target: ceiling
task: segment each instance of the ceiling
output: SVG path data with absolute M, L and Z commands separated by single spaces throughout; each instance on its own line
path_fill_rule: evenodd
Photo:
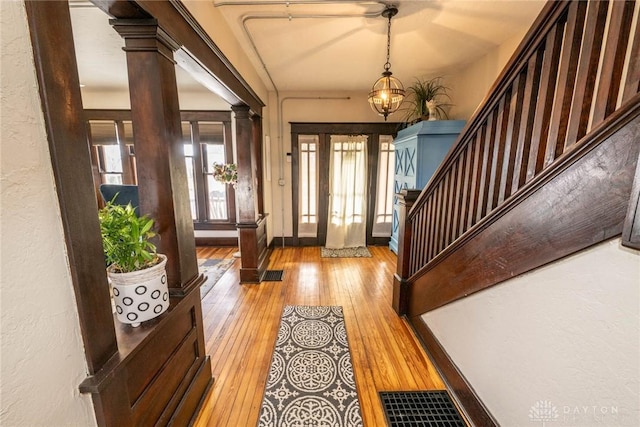
M 313 0 L 294 0 L 289 4 L 271 0 L 215 0 L 214 5 L 220 11 L 269 90 L 276 88 L 281 91 L 368 91 L 381 73 L 386 59 L 387 20 L 379 15 L 385 5 L 379 1 Z M 451 74 L 529 27 L 543 5 L 543 0 L 498 1 L 480 0 L 471 1 L 451 0 L 395 0 L 399 13 L 392 19 L 390 71 L 407 85 L 416 77 Z M 127 86 L 126 65 L 120 36 L 109 26 L 107 16 L 86 2 L 72 2 L 71 10 L 81 82 L 88 87 L 99 90 L 122 88 Z M 182 90 L 205 90 L 200 85 L 180 70 L 177 77 Z
M 89 2 L 84 0 L 70 0 L 70 12 L 80 81 L 84 88 L 95 91 L 128 90 L 127 66 L 125 53 L 122 49 L 124 45 L 123 39 L 111 26 L 107 15 Z M 176 67 L 176 76 L 180 90 L 191 91 L 202 91 L 206 89 L 179 67 Z
M 387 19 L 379 15 L 385 4 L 381 1 L 353 2 L 342 0 L 325 1 L 320 4 L 266 4 L 275 2 L 268 0 L 256 0 L 250 5 L 238 5 L 250 2 L 244 0 L 215 0 L 214 4 L 220 10 L 257 70 L 263 71 L 262 59 L 278 90 L 370 90 L 372 84 L 381 75 L 386 58 Z M 398 7 L 398 13 L 392 20 L 390 69 L 401 81 L 410 82 L 414 77 L 446 75 L 477 59 L 506 40 L 528 29 L 545 2 L 536 0 L 521 1 L 397 0 L 392 3 Z M 274 89 L 265 72 L 262 77 L 269 89 Z M 252 48 L 250 37 L 256 48 Z

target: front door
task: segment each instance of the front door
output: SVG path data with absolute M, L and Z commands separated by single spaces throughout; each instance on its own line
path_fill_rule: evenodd
M 367 139 L 367 135 L 331 135 L 330 139 L 329 198 L 327 219 L 326 248 L 346 248 L 366 246 L 367 228 Z
M 292 124 L 292 142 L 293 232 L 292 245 L 306 245 L 334 247 L 347 247 L 371 245 L 386 245 L 389 241 L 392 213 L 394 153 L 393 134 L 396 124 L 388 123 L 368 123 L 364 124 L 350 123 L 331 124 L 319 123 Z M 361 229 L 365 229 L 365 237 L 362 241 Z

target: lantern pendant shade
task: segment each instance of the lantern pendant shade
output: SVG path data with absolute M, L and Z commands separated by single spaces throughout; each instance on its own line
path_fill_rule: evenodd
M 382 77 L 375 82 L 368 97 L 369 102 L 373 110 L 384 117 L 386 122 L 387 116 L 397 111 L 404 98 L 405 93 L 403 85 L 397 78 L 393 77 L 391 71 L 386 71 L 382 73 Z
M 396 6 L 388 5 L 380 15 L 388 19 L 386 61 L 382 75 L 374 84 L 368 98 L 370 104 L 373 110 L 384 117 L 386 122 L 388 116 L 398 110 L 403 100 L 405 93 L 402 83 L 396 78 L 392 76 L 390 60 L 391 22 L 391 18 L 399 12 Z

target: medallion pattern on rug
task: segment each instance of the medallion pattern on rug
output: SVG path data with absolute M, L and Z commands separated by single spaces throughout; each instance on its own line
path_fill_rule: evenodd
M 342 306 L 286 306 L 283 311 L 258 423 L 258 427 L 359 427 L 363 425 L 347 338 Z

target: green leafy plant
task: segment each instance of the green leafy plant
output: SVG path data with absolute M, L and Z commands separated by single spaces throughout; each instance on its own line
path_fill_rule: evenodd
M 225 184 L 231 184 L 235 186 L 237 182 L 238 177 L 237 172 L 237 165 L 234 163 L 223 164 L 215 163 L 213 165 L 213 178 L 217 181 L 221 182 Z
M 152 229 L 154 221 L 146 216 L 138 216 L 130 203 L 126 206 L 118 205 L 110 201 L 99 212 L 100 226 L 104 252 L 107 264 L 111 272 L 122 273 L 136 271 L 151 267 L 159 261 L 155 245 L 149 240 L 157 234 Z
M 424 120 L 429 117 L 429 113 L 426 103 L 433 100 L 436 101 L 436 110 L 438 117 L 448 118 L 447 111 L 443 108 L 452 105 L 450 104 L 441 102 L 445 99 L 450 100 L 448 92 L 449 88 L 441 83 L 442 77 L 437 77 L 432 79 L 415 79 L 412 85 L 407 88 L 407 95 L 406 102 L 408 106 L 405 110 L 406 112 L 405 121 L 420 120 Z

